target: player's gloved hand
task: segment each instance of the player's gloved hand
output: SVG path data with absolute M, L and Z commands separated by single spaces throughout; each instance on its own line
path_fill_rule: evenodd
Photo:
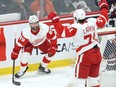
M 52 20 L 53 23 L 54 21 L 54 23 L 59 21 L 59 17 L 56 12 L 51 12 L 48 16 L 48 18 Z
M 18 51 L 14 48 L 11 54 L 11 58 L 12 60 L 16 60 L 18 57 L 19 51 Z
M 46 39 L 52 40 L 56 38 L 55 31 L 54 31 L 51 29 L 50 29 L 46 36 L 48 38 Z
M 109 8 L 108 4 L 106 0 L 98 0 L 98 5 L 100 8 L 100 9 L 104 8 L 109 9 Z

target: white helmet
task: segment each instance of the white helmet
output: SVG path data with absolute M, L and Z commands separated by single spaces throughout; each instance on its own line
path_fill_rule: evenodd
M 35 15 L 31 15 L 28 20 L 30 24 L 31 23 L 38 22 L 39 20 L 37 16 Z
M 75 10 L 73 14 L 74 19 L 74 21 L 76 17 L 77 20 L 82 20 L 86 18 L 86 14 L 84 10 L 82 9 L 79 9 Z

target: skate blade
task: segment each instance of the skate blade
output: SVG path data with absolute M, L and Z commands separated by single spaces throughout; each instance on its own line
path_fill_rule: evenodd
M 39 71 L 37 71 L 37 74 L 50 74 L 50 73 Z

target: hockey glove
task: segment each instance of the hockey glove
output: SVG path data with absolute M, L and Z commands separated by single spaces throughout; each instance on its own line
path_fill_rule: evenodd
M 16 60 L 18 58 L 19 52 L 21 48 L 22 47 L 19 47 L 16 43 L 15 46 L 11 54 L 11 58 L 12 60 Z
M 59 21 L 59 17 L 56 12 L 51 12 L 48 16 L 48 18 L 52 20 L 53 24 L 54 23 Z
M 19 51 L 18 51 L 15 49 L 14 48 L 11 54 L 11 58 L 12 60 L 16 60 L 18 57 Z
M 55 31 L 54 31 L 50 29 L 46 36 L 47 36 L 47 39 L 52 40 L 56 38 Z
M 104 8 L 109 9 L 109 8 L 108 4 L 106 0 L 98 0 L 98 5 L 100 9 Z

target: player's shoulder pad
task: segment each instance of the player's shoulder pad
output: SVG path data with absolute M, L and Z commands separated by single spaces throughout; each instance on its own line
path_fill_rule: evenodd
M 70 25 L 72 26 L 70 27 L 74 28 L 79 29 L 83 27 L 84 26 L 78 23 L 74 23 Z
M 28 39 L 30 37 L 31 29 L 30 25 L 28 24 L 22 31 L 23 36 Z
M 42 22 L 39 22 L 39 24 L 40 28 L 45 29 L 49 29 L 49 26 L 46 24 Z
M 81 25 L 77 24 L 79 23 L 74 23 L 70 25 L 71 27 L 76 28 Z
M 96 24 L 96 18 L 88 18 L 87 21 L 92 23 Z
M 42 31 L 47 32 L 48 32 L 48 31 L 50 28 L 47 24 L 40 22 L 39 23 L 40 29 L 42 29 Z

